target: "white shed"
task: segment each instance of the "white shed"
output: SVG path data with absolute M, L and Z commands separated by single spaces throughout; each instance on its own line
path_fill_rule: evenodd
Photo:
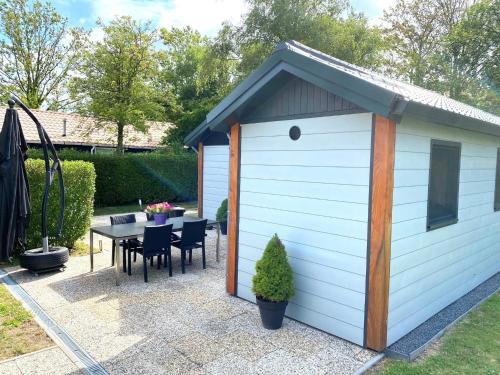
M 217 211 L 223 200 L 228 198 L 229 154 L 229 143 L 226 134 L 218 133 L 204 138 L 203 141 L 198 143 L 199 165 L 200 163 L 198 177 L 199 182 L 198 187 L 198 215 L 208 219 L 215 220 Z
M 296 294 L 287 307 L 286 315 L 324 331 L 379 351 L 384 349 L 464 294 L 500 271 L 500 181 L 500 118 L 432 92 L 349 64 L 292 41 L 279 45 L 268 59 L 207 115 L 207 119 L 186 138 L 187 144 L 206 150 L 204 142 L 218 133 L 230 138 L 229 173 L 229 207 L 227 293 L 252 301 L 251 284 L 255 265 L 274 232 L 283 240 L 294 272 Z M 209 166 L 202 161 L 200 168 Z

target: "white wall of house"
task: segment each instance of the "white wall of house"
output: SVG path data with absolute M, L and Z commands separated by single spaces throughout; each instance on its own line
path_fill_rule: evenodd
M 222 145 L 220 146 L 204 146 L 203 151 L 203 217 L 210 219 L 215 220 L 217 210 L 219 207 L 222 201 L 228 197 L 229 145 Z
M 405 117 L 397 126 L 393 206 L 391 265 L 388 326 L 388 344 L 391 344 L 448 305 L 500 270 L 500 212 L 494 212 L 495 168 L 500 138 L 463 130 L 419 121 Z M 427 205 L 431 139 L 447 140 L 461 143 L 461 164 L 459 187 L 458 223 L 426 232 Z
M 242 125 L 241 134 L 240 207 L 237 293 L 241 297 L 255 302 L 251 289 L 251 281 L 255 271 L 255 264 L 272 235 L 276 232 L 284 243 L 294 272 L 296 295 L 290 302 L 286 312 L 288 316 L 358 344 L 363 344 L 369 184 L 372 115 L 368 113 L 258 123 Z M 289 128 L 295 125 L 300 127 L 302 135 L 296 142 L 289 138 Z

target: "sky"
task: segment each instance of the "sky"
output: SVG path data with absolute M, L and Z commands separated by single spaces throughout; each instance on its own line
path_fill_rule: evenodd
M 203 34 L 211 36 L 215 35 L 224 21 L 229 21 L 235 24 L 239 23 L 242 15 L 248 10 L 244 0 L 119 0 L 51 0 L 60 14 L 68 18 L 71 25 L 92 29 L 95 25 L 95 20 L 99 18 L 104 21 L 108 21 L 118 15 L 129 15 L 142 21 L 151 20 L 158 27 L 177 27 L 190 26 Z M 393 4 L 396 0 L 382 0 L 378 1 L 362 0 L 351 0 L 354 9 L 365 13 L 375 24 L 382 14 L 382 10 Z

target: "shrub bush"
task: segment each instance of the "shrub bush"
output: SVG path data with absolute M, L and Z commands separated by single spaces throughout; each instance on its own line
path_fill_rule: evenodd
M 70 149 L 62 149 L 58 156 L 63 160 L 84 160 L 94 164 L 96 175 L 96 187 L 95 202 L 96 206 L 111 206 L 136 202 L 140 197 L 144 203 L 164 201 L 182 201 L 196 199 L 197 189 L 197 161 L 196 156 L 190 153 L 174 154 L 156 152 L 146 153 L 127 153 L 123 155 L 113 154 L 93 154 Z M 42 158 L 41 150 L 33 149 L 27 153 L 32 158 Z
M 93 199 L 95 191 L 95 182 L 96 176 L 93 165 L 87 162 L 79 161 L 65 161 L 63 165 L 63 174 L 65 186 L 65 203 L 63 232 L 60 238 L 54 238 L 59 212 L 59 186 L 58 177 L 55 177 L 50 190 L 47 217 L 49 240 L 50 245 L 59 245 L 72 248 L 75 242 L 83 236 L 89 229 L 93 212 Z M 30 193 L 32 213 L 27 234 L 27 249 L 42 247 L 41 234 L 42 201 L 45 183 L 45 169 L 43 160 L 35 160 L 27 159 L 26 166 L 30 188 Z
M 221 204 L 216 213 L 216 219 L 218 222 L 222 222 L 227 221 L 228 205 L 228 200 L 226 197 L 221 203 Z
M 288 301 L 294 294 L 293 275 L 284 246 L 276 233 L 268 243 L 261 259 L 256 264 L 256 273 L 252 280 L 253 284 L 252 291 L 258 297 L 267 301 L 278 302 Z

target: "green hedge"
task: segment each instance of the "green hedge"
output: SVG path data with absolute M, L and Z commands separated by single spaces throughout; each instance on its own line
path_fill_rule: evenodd
M 156 152 L 148 153 L 130 153 L 122 155 L 112 154 L 92 154 L 69 149 L 64 149 L 58 154 L 62 160 L 84 160 L 93 163 L 97 174 L 95 201 L 96 206 L 111 206 L 132 203 L 141 198 L 144 203 L 163 201 L 183 201 L 196 199 L 197 187 L 197 161 L 196 156 L 190 153 L 182 154 L 168 154 Z M 31 149 L 28 154 L 32 158 L 42 158 L 40 150 Z
M 95 191 L 95 184 L 96 176 L 93 165 L 87 162 L 79 161 L 68 161 L 63 163 L 63 173 L 65 185 L 65 198 L 64 225 L 62 235 L 58 240 L 54 238 L 59 212 L 59 186 L 58 177 L 55 178 L 50 191 L 47 218 L 49 236 L 51 245 L 60 245 L 72 248 L 75 242 L 83 236 L 89 229 L 93 212 L 93 199 Z M 30 187 L 30 193 L 32 213 L 27 234 L 27 249 L 41 247 L 41 224 L 42 202 L 45 184 L 45 169 L 43 160 L 33 160 L 27 159 L 26 166 Z

